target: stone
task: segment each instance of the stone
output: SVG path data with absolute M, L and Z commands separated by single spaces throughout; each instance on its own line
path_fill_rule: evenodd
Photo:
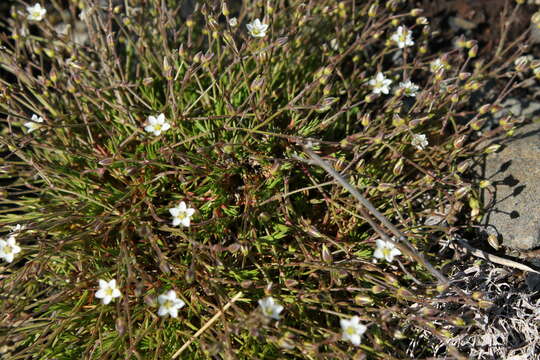
M 513 137 L 500 141 L 504 146 L 499 152 L 486 155 L 484 177 L 492 182 L 495 190 L 492 196 L 489 191 L 484 191 L 484 204 L 492 206 L 485 209 L 486 213 L 483 220 L 487 233 L 497 235 L 504 246 L 512 249 L 527 250 L 540 246 L 540 203 L 539 199 L 540 189 L 540 123 L 532 123 L 517 129 Z

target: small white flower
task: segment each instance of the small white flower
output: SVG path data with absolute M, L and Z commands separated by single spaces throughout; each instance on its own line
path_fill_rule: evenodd
M 149 116 L 147 120 L 149 124 L 145 126 L 145 131 L 153 133 L 155 136 L 159 136 L 162 132 L 166 131 L 170 128 L 170 124 L 169 123 L 165 121 L 165 115 L 162 113 L 157 116 L 158 117 L 153 116 Z
M 16 241 L 15 236 L 11 235 L 12 236 L 9 236 L 7 240 L 0 240 L 0 258 L 3 258 L 6 262 L 10 263 L 14 260 L 14 255 L 20 252 L 21 250 Z
M 42 8 L 40 4 L 38 3 L 37 3 L 33 6 L 27 6 L 26 10 L 28 11 L 27 19 L 33 21 L 40 21 L 45 17 L 46 13 L 47 12 L 45 8 Z
M 232 27 L 236 27 L 238 24 L 237 18 L 235 17 L 233 17 L 229 19 L 229 25 Z
M 379 239 L 377 240 L 376 241 L 377 247 L 373 255 L 375 258 L 380 259 L 384 259 L 389 262 L 393 261 L 394 256 L 401 255 L 401 251 L 395 247 L 395 244 L 389 241 L 386 241 Z
M 181 224 L 187 227 L 191 226 L 190 225 L 190 219 L 196 210 L 192 208 L 188 208 L 183 200 L 180 204 L 173 208 L 168 209 L 173 218 L 172 226 L 176 226 Z
M 420 89 L 418 85 L 415 84 L 409 80 L 406 81 L 399 84 L 399 89 L 403 89 L 403 93 L 405 96 L 416 97 L 418 90 Z
M 41 127 L 40 123 L 42 123 L 44 122 L 43 118 L 35 114 L 32 115 L 31 120 L 33 121 L 24 123 L 24 126 L 28 128 L 28 131 L 29 133 Z
M 446 68 L 445 67 L 445 65 L 443 62 L 440 58 L 437 58 L 430 63 L 430 71 L 434 73 L 436 73 L 442 69 Z
M 15 226 L 11 226 L 11 234 L 9 235 L 16 236 L 18 235 L 16 234 L 26 229 L 26 226 L 24 225 L 18 224 Z
M 116 284 L 116 280 L 114 278 L 108 282 L 99 278 L 99 285 L 100 289 L 96 292 L 95 297 L 102 299 L 103 304 L 109 304 L 113 298 L 121 297 L 121 293 Z
M 403 26 L 399 26 L 396 32 L 391 36 L 391 40 L 397 43 L 398 47 L 401 48 L 405 48 L 405 47 L 414 45 L 414 41 L 412 39 L 412 32 L 405 27 Z
M 333 38 L 330 42 L 330 48 L 336 51 L 339 50 L 339 43 L 337 39 L 338 38 Z
M 342 335 L 343 340 L 347 340 L 356 346 L 359 346 L 361 342 L 361 336 L 368 328 L 364 325 L 359 323 L 359 316 L 353 316 L 350 320 L 344 319 L 340 319 L 340 324 L 343 332 Z
M 412 139 L 411 144 L 419 150 L 423 150 L 428 146 L 428 142 L 425 134 L 414 134 Z
M 166 293 L 162 294 L 158 296 L 158 303 L 160 304 L 160 308 L 158 310 L 158 315 L 164 317 L 169 315 L 175 319 L 178 315 L 178 310 L 185 306 L 185 302 L 177 298 L 176 292 L 173 290 L 171 290 Z
M 272 297 L 266 297 L 266 298 L 258 300 L 258 304 L 260 305 L 263 315 L 267 317 L 279 320 L 280 316 L 279 315 L 283 309 L 283 306 L 276 302 L 274 298 Z
M 246 26 L 250 35 L 254 37 L 262 37 L 266 36 L 266 32 L 268 29 L 269 25 L 267 24 L 261 23 L 260 19 L 256 19 L 252 22 L 247 24 Z
M 392 82 L 391 80 L 386 78 L 383 73 L 379 72 L 376 76 L 375 78 L 370 80 L 369 83 L 373 88 L 373 93 L 378 94 L 382 93 L 384 94 L 388 94 L 390 90 L 389 87 L 390 86 Z

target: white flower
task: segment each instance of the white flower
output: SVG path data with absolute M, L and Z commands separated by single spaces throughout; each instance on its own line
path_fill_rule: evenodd
M 238 24 L 237 18 L 235 17 L 233 17 L 229 19 L 229 25 L 232 27 L 236 27 Z
M 254 37 L 263 37 L 265 36 L 269 26 L 268 24 L 261 23 L 260 19 L 255 19 L 254 21 L 246 25 L 247 28 L 250 35 Z
M 386 261 L 391 262 L 393 261 L 394 256 L 401 255 L 401 251 L 395 247 L 395 244 L 389 241 L 386 241 L 378 239 L 379 240 L 376 240 L 377 247 L 373 255 L 376 258 L 380 259 L 384 258 Z
M 343 340 L 347 340 L 356 346 L 359 346 L 361 342 L 361 336 L 368 328 L 364 325 L 359 323 L 359 316 L 353 316 L 350 320 L 344 319 L 340 319 L 340 324 L 343 332 L 342 335 Z
M 405 96 L 416 97 L 418 90 L 420 89 L 418 85 L 415 84 L 409 80 L 406 81 L 399 84 L 399 89 L 403 89 L 403 93 Z
M 391 36 L 391 40 L 397 43 L 398 47 L 401 48 L 414 45 L 414 41 L 412 39 L 412 32 L 405 27 L 403 26 L 399 26 L 396 32 Z
M 283 310 L 283 306 L 278 303 L 277 303 L 273 297 L 267 297 L 259 300 L 258 303 L 260 305 L 263 315 L 267 316 L 267 317 L 279 320 L 279 315 L 282 310 Z
M 24 225 L 18 224 L 15 226 L 11 226 L 11 234 L 9 235 L 16 236 L 18 235 L 16 234 L 26 229 L 26 226 Z
M 180 223 L 188 228 L 190 225 L 190 219 L 196 210 L 192 208 L 188 208 L 183 200 L 180 204 L 173 208 L 168 209 L 173 218 L 172 226 L 176 226 L 180 224 Z
M 116 280 L 114 279 L 108 282 L 104 280 L 100 279 L 99 284 L 100 289 L 96 292 L 95 297 L 102 299 L 103 304 L 109 304 L 113 298 L 121 297 L 121 293 L 116 284 Z
M 149 125 L 145 126 L 145 131 L 153 133 L 156 136 L 158 136 L 163 132 L 169 129 L 170 128 L 170 124 L 169 123 L 165 121 L 165 115 L 162 113 L 157 116 L 157 118 L 154 116 L 149 116 L 147 120 Z
M 444 69 L 445 65 L 441 59 L 439 58 L 437 58 L 430 63 L 430 71 L 434 73 L 437 73 L 439 70 Z
M 45 16 L 46 12 L 47 12 L 45 8 L 42 8 L 40 4 L 38 3 L 37 3 L 33 6 L 27 6 L 26 10 L 28 11 L 27 19 L 33 21 L 41 21 Z
M 9 236 L 7 240 L 0 240 L 0 258 L 3 258 L 6 262 L 10 263 L 14 260 L 14 255 L 20 252 L 21 250 L 16 241 L 15 236 L 11 235 L 12 236 Z
M 339 48 L 339 43 L 337 39 L 338 38 L 334 38 L 330 41 L 330 45 L 331 49 L 335 50 L 336 52 Z
M 384 94 L 388 94 L 390 89 L 389 88 L 392 82 L 391 80 L 386 78 L 383 73 L 379 72 L 376 76 L 375 78 L 370 80 L 369 83 L 373 88 L 373 93 L 378 94 L 382 93 Z
M 169 315 L 175 319 L 178 315 L 178 310 L 185 306 L 185 302 L 180 299 L 178 299 L 176 294 L 174 290 L 171 290 L 166 293 L 162 294 L 158 296 L 158 303 L 160 304 L 160 308 L 158 310 L 158 315 L 164 317 Z
M 423 150 L 428 146 L 428 142 L 426 138 L 426 135 L 422 134 L 414 134 L 412 139 L 411 144 L 419 150 Z
M 42 126 L 38 123 L 42 123 L 44 122 L 43 118 L 35 114 L 32 115 L 31 120 L 33 121 L 24 123 L 24 126 L 28 128 L 28 131 L 29 133 L 41 127 Z

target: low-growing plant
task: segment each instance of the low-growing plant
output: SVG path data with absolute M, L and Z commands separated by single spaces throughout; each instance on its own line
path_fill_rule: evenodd
M 439 271 L 436 239 L 472 225 L 481 217 L 480 184 L 467 175 L 474 156 L 498 149 L 487 140 L 506 131 L 510 136 L 517 120 L 505 117 L 496 129 L 484 132 L 486 120 L 510 91 L 521 85 L 530 66 L 536 71 L 537 63 L 521 57 L 514 68 L 522 38 L 509 42 L 502 36 L 496 59 L 478 60 L 478 43 L 464 37 L 449 51 L 437 54 L 429 45 L 436 32 L 420 11 L 401 1 L 274 0 L 245 2 L 201 1 L 196 4 L 177 0 L 74 1 L 66 4 L 53 0 L 49 3 L 15 5 L 7 24 L 12 34 L 2 34 L 0 97 L 3 127 L 0 143 L 5 155 L 0 166 L 3 180 L 0 219 L 4 235 L 0 248 L 5 260 L 0 266 L 2 351 L 12 359 L 147 358 L 226 358 L 388 359 L 433 357 L 432 346 L 417 334 L 428 331 L 438 342 L 474 324 L 465 311 L 486 306 L 480 294 L 466 294 L 441 282 L 418 260 L 403 253 L 403 242 L 381 239 L 392 234 L 373 219 L 346 189 L 305 153 L 312 150 L 366 197 Z M 423 224 L 426 217 L 446 206 L 448 227 Z M 487 98 L 482 89 L 490 81 L 500 90 L 496 98 Z M 437 311 L 436 303 L 455 303 L 455 313 Z M 411 347 L 411 342 L 423 342 L 423 347 Z M 449 346 L 448 354 L 460 355 Z

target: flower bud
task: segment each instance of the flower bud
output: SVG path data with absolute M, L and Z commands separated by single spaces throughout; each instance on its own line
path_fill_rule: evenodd
M 479 187 L 481 188 L 485 188 L 491 185 L 491 182 L 488 180 L 482 180 L 481 182 L 480 180 Z
M 418 17 L 416 21 L 416 24 L 421 25 L 428 25 L 429 23 L 428 19 L 425 17 Z
M 333 262 L 333 257 L 331 253 L 325 244 L 323 244 L 322 247 L 321 256 L 324 262 L 325 262 L 328 264 L 332 264 Z
M 471 76 L 471 73 L 467 72 L 462 72 L 461 74 L 460 72 L 458 76 L 460 80 L 465 80 Z
M 403 170 L 404 163 L 402 158 L 400 158 L 395 165 L 393 170 L 393 174 L 397 176 L 401 174 Z
M 491 145 L 484 150 L 484 154 L 485 153 L 487 154 L 496 152 L 502 146 L 498 144 L 493 144 L 495 145 Z
M 354 301 L 356 305 L 365 305 L 373 303 L 373 299 L 370 297 L 366 295 L 357 295 L 356 297 L 355 295 Z
M 465 172 L 470 166 L 471 165 L 471 161 L 467 160 L 464 161 L 457 165 L 457 171 L 461 173 Z
M 473 58 L 477 56 L 478 50 L 478 45 L 474 45 L 468 52 L 468 56 L 471 58 Z
M 485 104 L 481 106 L 478 111 L 480 115 L 483 115 L 489 112 L 491 105 L 489 104 Z
M 423 9 L 419 8 L 415 8 L 410 11 L 410 15 L 414 17 L 416 17 L 420 15 L 423 11 Z
M 459 199 L 466 195 L 470 190 L 470 186 L 463 186 L 454 193 L 456 199 Z
M 230 11 L 229 10 L 226 2 L 223 2 L 222 7 L 222 14 L 227 17 L 230 13 Z
M 371 17 L 375 17 L 377 14 L 378 7 L 378 3 L 375 3 L 371 5 L 368 11 L 368 16 Z
M 537 28 L 540 24 L 540 12 L 537 12 L 533 14 L 531 18 L 531 22 L 537 26 Z
M 454 140 L 453 145 L 454 147 L 459 149 L 460 148 L 462 147 L 464 142 L 467 138 L 467 135 L 463 135 Z
M 531 58 L 530 56 L 520 56 L 514 61 L 515 69 L 518 72 L 525 72 L 528 68 Z

